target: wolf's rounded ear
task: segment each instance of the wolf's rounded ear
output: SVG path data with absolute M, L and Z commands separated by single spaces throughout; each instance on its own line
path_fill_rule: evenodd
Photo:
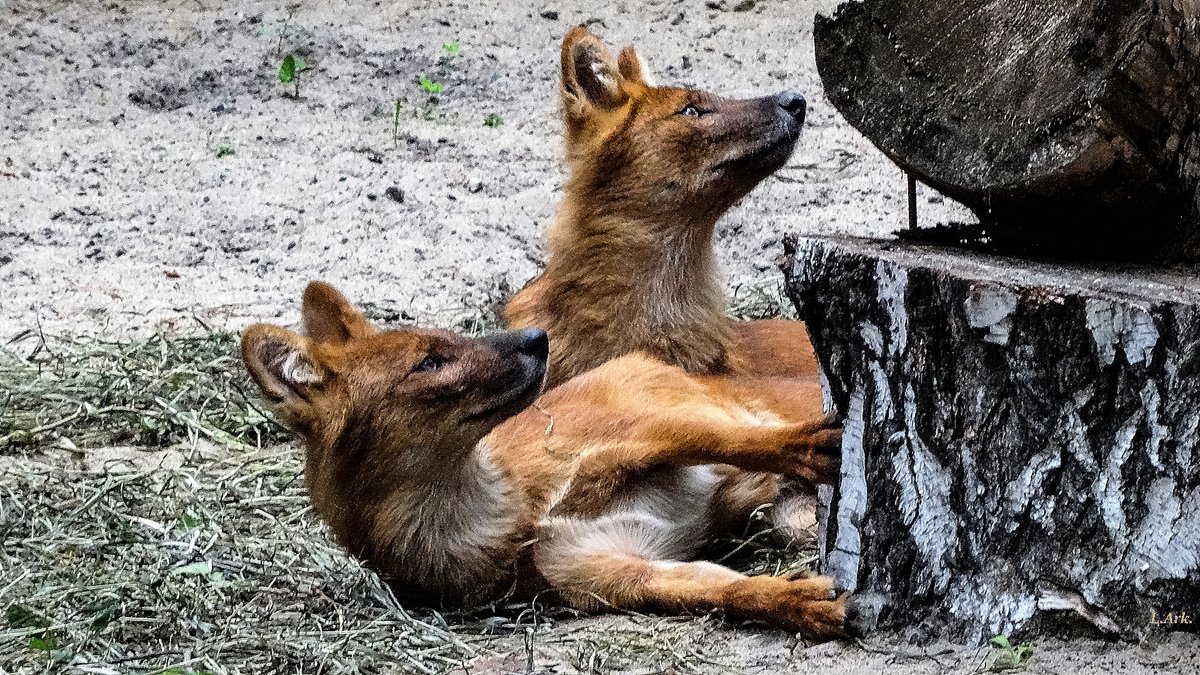
M 375 333 L 376 329 L 362 313 L 357 309 L 338 291 L 332 285 L 315 280 L 308 285 L 303 296 L 302 313 L 306 334 L 315 341 L 324 343 L 341 344 L 353 339 L 364 337 Z
M 311 414 L 311 400 L 313 392 L 327 381 L 330 374 L 313 353 L 313 340 L 283 328 L 264 324 L 255 324 L 242 333 L 241 346 L 242 358 L 252 377 L 264 395 L 289 425 L 303 424 Z
M 560 86 L 565 114 L 569 122 L 584 119 L 594 109 L 607 109 L 619 106 L 625 102 L 627 95 L 622 86 L 622 76 L 618 65 L 603 42 L 585 28 L 577 26 L 571 29 L 564 39 L 561 52 L 561 81 Z

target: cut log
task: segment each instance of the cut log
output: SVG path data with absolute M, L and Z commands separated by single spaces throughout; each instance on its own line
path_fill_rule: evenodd
M 842 477 L 822 533 L 826 568 L 845 587 L 882 603 L 881 625 L 911 630 L 914 637 L 981 641 L 1072 610 L 1103 631 L 1138 638 L 1163 628 L 1200 629 L 1200 278 L 1134 268 L 1065 267 L 892 242 L 809 238 L 791 241 L 784 267 L 790 294 L 808 325 L 836 409 L 846 417 Z M 1191 623 L 1155 624 L 1185 614 Z
M 1200 238 L 1200 0 L 1047 0 L 1012 4 L 987 0 L 870 0 L 843 4 L 832 18 L 817 16 L 815 34 L 817 63 L 827 95 L 847 120 L 907 172 L 973 209 L 993 243 L 1002 250 L 1044 250 L 1058 255 L 1151 256 L 1197 256 Z

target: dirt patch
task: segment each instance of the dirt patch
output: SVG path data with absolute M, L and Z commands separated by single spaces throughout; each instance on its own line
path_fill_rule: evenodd
M 904 224 L 904 177 L 830 109 L 821 92 L 811 46 L 812 14 L 836 3 L 763 0 L 752 3 L 667 2 L 600 11 L 587 2 L 556 2 L 535 9 L 506 1 L 486 11 L 455 4 L 382 3 L 367 10 L 335 2 L 306 2 L 292 13 L 284 3 L 234 2 L 10 3 L 0 14 L 0 92 L 6 101 L 0 152 L 0 284 L 0 340 L 36 325 L 52 333 L 128 336 L 162 327 L 195 329 L 194 317 L 215 328 L 237 329 L 254 320 L 292 317 L 304 282 L 319 277 L 343 287 L 352 298 L 422 322 L 452 326 L 456 308 L 480 306 L 504 289 L 519 288 L 540 269 L 543 231 L 553 215 L 562 182 L 556 81 L 559 42 L 569 26 L 584 22 L 615 45 L 636 44 L 660 81 L 690 83 L 736 97 L 793 89 L 809 97 L 811 113 L 792 161 L 721 222 L 716 242 L 730 287 L 779 283 L 773 264 L 787 231 L 883 234 Z M 298 100 L 275 78 L 283 52 L 305 57 Z M 959 212 L 943 203 L 927 203 L 922 218 L 943 220 Z M 434 102 L 417 82 L 421 76 L 444 87 Z M 393 135 L 396 100 L 402 104 L 398 134 Z M 504 120 L 501 126 L 484 126 L 488 114 Z

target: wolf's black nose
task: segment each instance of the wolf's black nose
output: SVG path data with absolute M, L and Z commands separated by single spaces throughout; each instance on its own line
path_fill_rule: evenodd
M 530 328 L 518 331 L 502 332 L 481 338 L 482 342 L 487 344 L 504 356 L 523 355 L 545 358 L 548 353 L 548 338 L 546 332 L 539 328 Z
M 805 118 L 807 105 L 804 96 L 798 93 L 792 92 L 782 92 L 775 96 L 776 103 L 799 123 L 803 123 Z
M 519 331 L 517 334 L 521 340 L 521 344 L 519 349 L 522 353 L 535 356 L 543 356 L 547 354 L 548 350 L 548 337 L 546 332 L 540 328 L 534 327 Z

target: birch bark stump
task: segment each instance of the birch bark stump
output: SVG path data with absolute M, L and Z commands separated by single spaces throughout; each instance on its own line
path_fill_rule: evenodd
M 1195 631 L 1200 623 L 1200 279 L 1144 270 L 1054 266 L 953 251 L 862 240 L 803 239 L 792 243 L 784 267 L 791 296 L 810 329 L 836 408 L 847 416 L 842 478 L 825 535 L 826 567 L 844 586 L 883 603 L 882 624 L 910 629 L 916 637 L 979 641 L 1018 630 L 1067 607 L 1103 630 L 1139 638 L 1158 628 L 1151 619 L 1186 611 Z
M 817 17 L 815 35 L 817 62 L 828 98 L 849 121 L 903 169 L 974 210 L 991 242 L 1006 250 L 1041 250 L 1072 255 L 1195 257 L 1200 250 L 1200 78 L 1200 0 L 1044 0 L 1014 3 L 985 0 L 869 0 L 842 4 L 833 18 Z

